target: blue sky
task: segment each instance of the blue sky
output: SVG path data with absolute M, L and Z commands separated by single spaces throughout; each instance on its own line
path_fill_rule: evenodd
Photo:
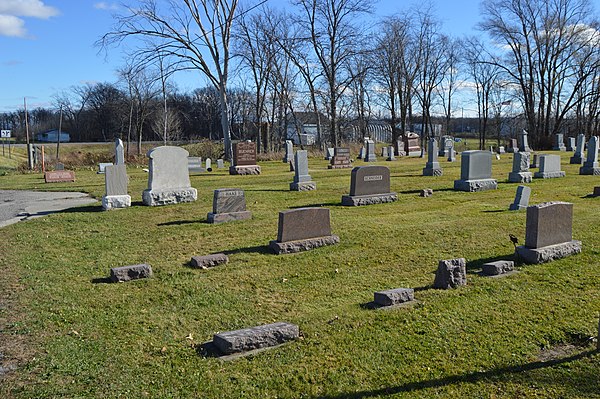
M 114 22 L 111 14 L 118 10 L 118 1 L 76 0 L 0 0 L 0 112 L 16 110 L 23 107 L 23 97 L 27 97 L 28 107 L 47 106 L 51 104 L 53 94 L 87 82 L 116 82 L 115 70 L 123 64 L 124 52 L 120 48 L 112 49 L 109 55 L 100 54 L 94 44 L 103 34 L 111 30 Z M 437 15 L 444 25 L 443 29 L 446 33 L 457 36 L 476 33 L 472 28 L 479 20 L 479 0 L 432 0 Z M 376 15 L 381 16 L 393 14 L 408 7 L 412 2 L 400 0 L 380 0 L 376 5 Z M 196 74 L 186 73 L 174 78 L 180 89 L 185 90 L 205 85 L 205 81 Z M 287 0 L 268 0 L 274 6 L 288 5 Z M 245 0 L 251 5 L 259 0 Z

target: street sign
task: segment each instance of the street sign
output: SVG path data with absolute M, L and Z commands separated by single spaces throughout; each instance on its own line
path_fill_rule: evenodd
M 0 138 L 11 138 L 11 130 L 0 130 Z

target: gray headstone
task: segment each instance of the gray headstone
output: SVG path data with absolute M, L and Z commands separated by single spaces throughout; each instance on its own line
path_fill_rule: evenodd
M 350 196 L 354 196 L 389 193 L 390 191 L 390 172 L 388 168 L 384 166 L 362 166 L 353 168 L 351 175 L 351 179 Z
M 514 203 L 509 206 L 509 210 L 518 210 L 525 209 L 529 206 L 529 202 L 531 191 L 530 187 L 521 185 L 517 187 Z
M 531 161 L 530 168 L 538 168 L 539 166 L 539 158 L 538 154 L 533 154 L 532 163 Z
M 374 141 L 369 139 L 370 140 L 366 140 L 366 150 L 365 157 L 363 160 L 366 162 L 375 162 L 377 161 L 375 153 L 375 143 Z
M 528 144 L 528 133 L 524 128 L 521 133 L 519 135 L 519 152 L 531 152 L 531 149 Z
M 598 157 L 599 145 L 598 136 L 592 136 L 588 142 L 587 149 L 587 156 L 586 160 L 583 165 L 585 167 L 598 167 Z
M 424 169 L 423 170 L 423 176 L 442 176 L 443 172 L 437 160 L 438 154 L 438 147 L 437 142 L 434 138 L 430 138 L 428 144 L 428 148 L 427 152 L 428 156 L 428 160 Z
M 217 168 L 221 169 L 224 168 L 224 160 L 222 159 L 217 159 Z
M 583 163 L 584 155 L 585 139 L 585 135 L 580 133 L 577 137 L 577 143 L 574 155 L 570 159 L 570 164 L 576 164 L 580 165 Z
M 188 157 L 189 153 L 184 148 L 169 146 L 162 146 L 150 150 L 147 155 L 149 159 L 149 166 L 148 189 L 144 191 L 142 197 L 144 204 L 149 205 L 161 205 L 195 201 L 197 197 L 197 190 L 191 187 L 188 168 Z
M 385 146 L 381 148 L 382 152 L 381 156 L 385 158 L 389 157 L 388 156 L 388 147 Z
M 64 164 L 59 162 L 55 165 L 55 169 L 56 171 L 60 171 L 64 170 Z
M 521 152 L 514 153 L 512 171 L 509 173 L 508 180 L 510 182 L 527 183 L 531 182 L 533 173 L 529 172 L 530 162 L 530 152 L 523 152 L 519 151 Z
M 126 167 L 123 163 L 119 165 L 110 165 L 105 168 L 105 177 L 106 195 L 109 196 L 128 195 L 128 179 L 126 171 Z
M 564 138 L 563 134 L 559 133 L 557 133 L 555 137 L 555 145 L 553 148 L 553 150 L 560 151 L 566 151 L 566 148 L 564 144 Z
M 223 354 L 228 354 L 251 351 L 257 349 L 279 345 L 285 342 L 299 338 L 299 327 L 289 323 L 280 322 L 271 324 L 233 331 L 218 333 L 213 336 L 213 343 Z
M 565 202 L 548 202 L 527 207 L 526 229 L 525 246 L 529 248 L 539 248 L 572 241 L 573 204 Z
M 551 178 L 564 177 L 566 172 L 560 170 L 561 166 L 561 159 L 559 155 L 542 154 L 538 157 L 539 163 L 539 171 L 534 174 L 534 178 Z
M 223 189 L 218 189 L 214 190 L 213 199 L 213 213 L 217 214 L 246 211 L 246 204 L 244 192 L 242 189 L 234 188 L 225 188 Z
M 99 163 L 98 167 L 99 169 L 97 173 L 100 174 L 104 174 L 107 166 L 113 165 L 113 163 Z
M 113 268 L 110 269 L 110 278 L 113 283 L 120 282 L 124 282 L 139 279 L 148 278 L 152 276 L 152 270 L 150 265 L 146 264 L 141 264 L 137 265 L 133 265 Z
M 331 169 L 343 168 L 347 168 L 351 167 L 350 152 L 350 148 L 336 147 L 334 150 L 334 155 L 331 159 L 328 168 Z
M 330 160 L 334 155 L 334 148 L 327 148 L 326 151 L 326 156 L 325 158 L 326 160 Z
M 286 140 L 285 143 L 285 155 L 282 162 L 287 163 L 293 160 L 293 142 L 290 140 Z
M 464 151 L 461 155 L 461 180 L 468 180 L 487 179 L 491 178 L 492 164 L 492 154 L 486 151 L 472 150 L 474 151 Z
M 301 208 L 284 211 L 279 212 L 279 219 L 277 241 L 282 242 L 294 241 L 327 236 L 331 236 L 330 211 L 328 208 L 316 208 Z
M 389 146 L 388 149 L 388 153 L 386 161 L 394 161 L 396 160 L 395 155 L 395 151 L 393 146 Z
M 362 159 L 365 158 L 365 148 L 364 146 L 360 148 L 359 152 L 358 159 Z
M 187 157 L 188 167 L 188 173 L 201 173 L 206 172 L 206 170 L 203 166 L 201 157 Z
M 311 181 L 311 177 L 308 171 L 308 158 L 306 150 L 298 150 L 295 154 L 295 171 L 294 182 L 298 183 L 299 182 L 306 182 Z
M 124 146 L 122 140 L 118 138 L 115 141 L 115 164 L 118 165 L 125 164 L 124 150 Z
M 454 288 L 467 284 L 466 271 L 466 260 L 462 257 L 457 259 L 445 260 L 440 260 L 437 269 L 433 286 L 435 288 L 445 289 Z
M 572 137 L 568 137 L 567 140 L 567 151 L 574 151 L 576 147 L 576 138 Z
M 376 292 L 374 294 L 374 300 L 375 304 L 382 306 L 391 306 L 415 300 L 414 299 L 414 290 L 409 288 L 397 288 L 394 289 Z

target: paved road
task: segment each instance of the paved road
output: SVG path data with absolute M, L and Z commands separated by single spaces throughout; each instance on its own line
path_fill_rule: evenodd
M 43 192 L 10 190 L 0 190 L 0 228 L 15 223 L 19 221 L 42 216 L 52 213 L 79 206 L 98 202 L 97 200 L 84 193 L 74 192 Z

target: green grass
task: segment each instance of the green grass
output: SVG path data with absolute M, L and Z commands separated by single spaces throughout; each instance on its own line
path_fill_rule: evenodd
M 282 162 L 263 162 L 261 176 L 229 176 L 225 170 L 190 177 L 200 196 L 195 203 L 153 208 L 140 206 L 148 175 L 140 169 L 128 169 L 133 208 L 103 213 L 97 204 L 2 228 L 3 248 L 0 257 L 4 277 L 0 282 L 7 306 L 0 309 L 0 321 L 5 320 L 0 342 L 5 358 L 22 357 L 21 367 L 0 384 L 0 397 L 139 398 L 431 398 L 600 397 L 599 356 L 585 340 L 597 334 L 600 293 L 600 247 L 597 198 L 585 198 L 599 182 L 598 177 L 577 175 L 577 165 L 568 165 L 568 154 L 562 154 L 566 178 L 533 181 L 531 203 L 559 200 L 574 203 L 574 237 L 583 242 L 583 254 L 542 265 L 522 266 L 517 274 L 497 279 L 483 278 L 475 272 L 484 260 L 512 255 L 511 232 L 524 241 L 525 212 L 508 212 L 517 185 L 505 183 L 513 159 L 508 153 L 493 164 L 493 175 L 500 182 L 498 190 L 479 193 L 455 192 L 449 189 L 460 174 L 460 162 L 448 163 L 441 159 L 444 177 L 421 177 L 424 159 L 402 158 L 395 162 L 378 162 L 391 168 L 392 190 L 400 194 L 396 203 L 352 208 L 338 205 L 349 188 L 350 170 L 326 170 L 326 160 L 310 159 L 311 173 L 318 190 L 304 193 L 287 191 L 293 175 Z M 294 255 L 276 256 L 268 253 L 267 242 L 276 237 L 278 210 L 310 205 L 330 207 L 333 232 L 341 237 L 340 244 Z M 216 333 L 275 321 L 298 323 L 303 339 L 257 355 L 228 362 L 200 356 L 196 348 Z M 206 214 L 211 210 L 213 189 L 235 186 L 244 189 L 252 220 L 218 225 L 205 224 Z M 45 185 L 40 174 L 0 176 L 0 188 L 83 190 L 99 199 L 103 194 L 103 176 L 81 169 L 75 183 Z M 465 257 L 468 262 L 468 286 L 448 291 L 430 289 L 438 259 Z M 418 304 L 407 308 L 371 311 L 364 306 L 377 290 L 413 286 Z M 155 277 L 122 285 L 92 282 L 107 277 L 111 267 L 138 263 L 151 263 Z M 231 263 L 207 271 L 186 267 L 191 256 L 227 251 Z M 555 350 L 571 343 L 577 346 L 553 362 L 539 362 L 541 350 Z M 432 187 L 435 196 L 421 199 L 416 190 Z

